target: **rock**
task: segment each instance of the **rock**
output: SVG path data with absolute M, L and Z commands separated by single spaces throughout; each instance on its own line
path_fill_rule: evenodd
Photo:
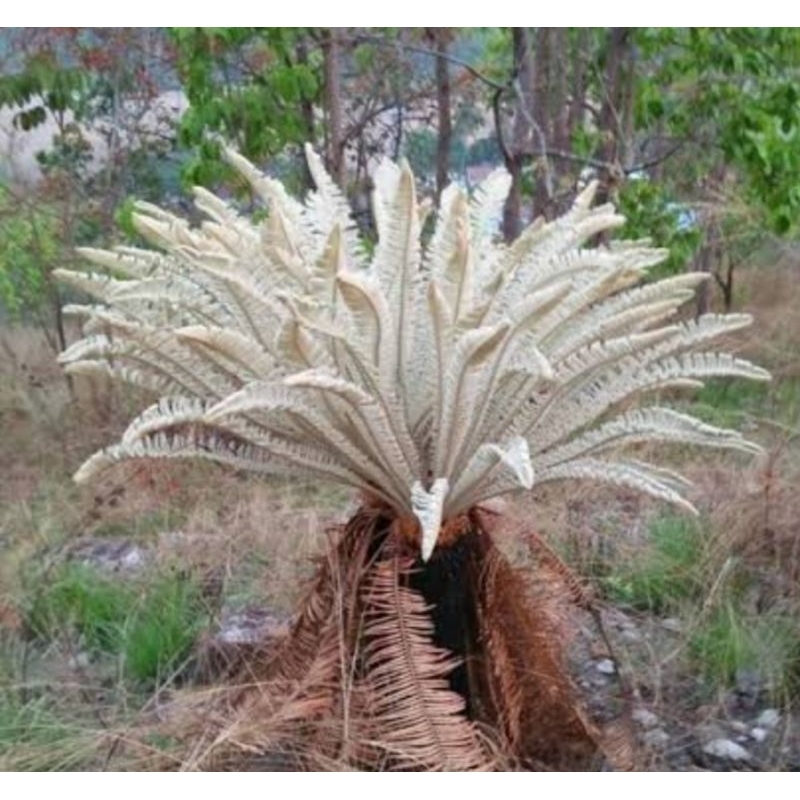
M 769 734 L 768 730 L 762 727 L 755 727 L 751 729 L 749 736 L 754 740 L 759 743 L 763 742 Z
M 69 668 L 75 670 L 82 670 L 90 666 L 91 660 L 89 654 L 85 652 L 80 652 L 69 658 L 68 663 Z
M 737 720 L 733 720 L 728 723 L 730 729 L 738 733 L 746 733 L 748 726 L 744 722 Z
M 597 662 L 595 666 L 596 670 L 601 673 L 605 675 L 614 675 L 616 672 L 616 667 L 613 661 L 608 658 L 604 658 Z
M 739 744 L 729 739 L 717 738 L 706 743 L 703 747 L 703 752 L 716 758 L 731 761 L 749 761 L 751 757 L 749 752 Z
M 622 640 L 629 642 L 640 642 L 642 639 L 642 635 L 637 624 L 627 616 L 618 610 L 615 610 L 616 614 L 613 620 L 613 626 Z
M 756 721 L 757 726 L 770 730 L 776 726 L 780 720 L 780 713 L 775 709 L 769 708 L 762 711 L 759 715 Z
M 642 641 L 642 634 L 634 627 L 627 627 L 627 626 L 620 629 L 619 633 L 621 638 L 626 642 L 633 644 L 636 644 Z
M 674 633 L 682 633 L 684 629 L 684 625 L 681 619 L 673 617 L 663 619 L 660 623 L 662 628 Z
M 757 698 L 762 692 L 764 688 L 764 682 L 762 674 L 756 670 L 738 670 L 735 677 L 735 692 L 741 696 L 748 698 Z
M 200 640 L 196 653 L 197 677 L 199 681 L 213 681 L 231 675 L 249 659 L 268 648 L 279 638 L 289 631 L 289 621 L 279 617 L 264 608 L 251 607 L 239 610 L 224 612 L 216 630 L 210 632 Z
M 651 711 L 645 708 L 637 708 L 632 713 L 632 719 L 643 728 L 648 729 L 654 728 L 660 721 L 658 716 Z
M 68 559 L 107 573 L 128 574 L 139 572 L 148 563 L 149 555 L 143 548 L 129 541 L 90 538 L 77 541 L 70 549 Z
M 261 644 L 287 632 L 288 628 L 286 621 L 261 608 L 247 608 L 239 611 L 224 613 L 214 640 L 223 645 L 256 645 Z
M 648 747 L 660 749 L 666 747 L 670 740 L 669 734 L 661 728 L 653 728 L 653 729 L 646 731 L 641 738 L 644 745 Z

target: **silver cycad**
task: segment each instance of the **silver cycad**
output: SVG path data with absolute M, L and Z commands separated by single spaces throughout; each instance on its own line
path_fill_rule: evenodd
M 429 557 L 443 522 L 494 496 L 558 479 L 593 479 L 632 488 L 686 508 L 685 481 L 674 472 L 622 455 L 624 445 L 658 440 L 757 451 L 735 431 L 715 428 L 683 413 L 657 406 L 614 413 L 632 397 L 672 387 L 699 386 L 704 378 L 727 375 L 767 381 L 768 373 L 748 362 L 707 348 L 714 339 L 751 323 L 747 314 L 707 315 L 688 323 L 675 318 L 706 276 L 692 273 L 644 284 L 647 271 L 667 254 L 640 241 L 590 242 L 624 222 L 610 204 L 593 206 L 594 183 L 581 192 L 570 211 L 552 222 L 537 220 L 509 247 L 498 242 L 497 230 L 510 179 L 502 169 L 489 176 L 471 198 L 455 184 L 443 193 L 433 236 L 424 248 L 420 236 L 427 207 L 418 201 L 411 169 L 384 161 L 374 174 L 373 208 L 378 237 L 372 255 L 360 238 L 345 198 L 309 147 L 306 157 L 317 188 L 301 203 L 239 155 L 227 150 L 227 161 L 244 176 L 268 210 L 263 222 L 244 218 L 234 206 L 203 189 L 195 189 L 195 203 L 208 219 L 197 227 L 153 205 L 139 202 L 134 219 L 138 232 L 157 249 L 81 250 L 100 272 L 57 271 L 58 277 L 97 298 L 99 304 L 65 309 L 85 317 L 85 336 L 60 358 L 70 373 L 100 373 L 149 388 L 162 397 L 129 425 L 120 442 L 92 456 L 75 475 L 80 482 L 117 461 L 145 457 L 200 457 L 251 470 L 333 481 L 360 489 L 420 523 L 422 556 Z

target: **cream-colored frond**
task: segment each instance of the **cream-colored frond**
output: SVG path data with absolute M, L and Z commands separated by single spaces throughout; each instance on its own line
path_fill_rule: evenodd
M 630 409 L 630 401 L 647 392 L 700 386 L 707 377 L 770 378 L 763 369 L 725 353 L 707 352 L 713 341 L 751 323 L 749 315 L 708 315 L 682 323 L 681 310 L 707 275 L 688 274 L 648 283 L 648 271 L 667 254 L 641 240 L 595 245 L 625 221 L 610 204 L 594 206 L 596 183 L 586 187 L 566 214 L 552 221 L 537 220 L 510 246 L 497 240 L 509 178 L 503 169 L 493 172 L 471 197 L 454 184 L 443 191 L 434 232 L 424 247 L 420 238 L 426 203 L 419 203 L 410 167 L 383 161 L 375 172 L 372 203 L 377 241 L 369 258 L 344 195 L 311 149 L 306 154 L 315 187 L 301 203 L 237 153 L 226 149 L 223 154 L 266 207 L 266 217 L 254 222 L 234 203 L 203 189 L 194 190 L 195 204 L 206 220 L 198 226 L 145 202 L 137 204 L 133 223 L 153 248 L 80 249 L 95 271 L 57 270 L 55 276 L 97 302 L 65 309 L 83 321 L 85 338 L 69 347 L 59 359 L 73 375 L 103 375 L 143 386 L 162 398 L 131 423 L 119 443 L 92 457 L 77 474 L 82 480 L 119 461 L 133 458 L 202 457 L 243 469 L 339 482 L 376 496 L 402 516 L 417 515 L 422 532 L 422 556 L 430 556 L 443 521 L 492 496 L 560 479 L 599 480 L 634 489 L 686 508 L 685 483 L 674 472 L 622 455 L 621 448 L 648 441 L 731 448 L 749 454 L 758 449 L 739 435 L 666 408 Z

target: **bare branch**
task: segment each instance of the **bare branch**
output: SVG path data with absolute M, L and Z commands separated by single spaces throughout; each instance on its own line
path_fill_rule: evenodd
M 406 51 L 428 56 L 432 58 L 441 58 L 452 64 L 461 67 L 478 80 L 494 90 L 504 90 L 507 86 L 489 77 L 467 62 L 450 54 L 436 49 L 432 49 L 395 40 L 389 40 L 385 37 L 370 35 L 358 35 L 349 41 L 353 44 L 368 43 L 395 48 L 399 48 Z

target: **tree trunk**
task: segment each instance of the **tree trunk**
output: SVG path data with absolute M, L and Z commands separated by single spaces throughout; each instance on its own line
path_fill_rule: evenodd
M 327 116 L 327 143 L 326 166 L 334 181 L 344 190 L 346 186 L 346 173 L 344 151 L 341 94 L 341 59 L 340 28 L 329 28 L 323 43 L 325 94 L 325 101 Z
M 554 87 L 554 72 L 552 42 L 552 28 L 543 27 L 536 30 L 532 72 L 530 76 L 526 75 L 525 69 L 520 70 L 520 82 L 531 80 L 532 86 L 529 105 L 533 149 L 534 178 L 532 216 L 546 215 L 553 188 L 552 168 L 548 152 L 553 145 L 551 134 L 553 123 L 552 95 Z
M 505 241 L 510 243 L 518 237 L 522 228 L 521 212 L 522 208 L 522 159 L 518 157 L 513 157 L 505 161 L 505 166 L 511 177 L 511 183 L 504 209 L 502 228 Z
M 446 28 L 436 28 L 434 35 L 434 40 L 437 52 L 436 61 L 436 90 L 437 96 L 438 130 L 436 161 L 436 205 L 439 205 L 442 192 L 449 182 L 449 163 L 452 135 L 450 78 L 447 51 L 451 32 Z
M 572 68 L 571 77 L 570 98 L 567 119 L 567 126 L 570 137 L 583 123 L 585 118 L 587 86 L 586 67 L 588 61 L 589 37 L 589 30 L 581 27 L 575 34 L 577 38 L 571 57 Z
M 599 116 L 599 126 L 602 138 L 599 156 L 608 166 L 601 178 L 597 201 L 604 202 L 612 198 L 624 175 L 623 169 L 629 158 L 630 144 L 628 140 L 632 118 L 634 53 L 632 39 L 633 28 L 610 28 L 607 37 L 607 49 L 603 85 L 604 96 Z
M 516 95 L 510 142 L 503 147 L 505 165 L 512 179 L 512 183 L 504 210 L 503 225 L 503 234 L 507 242 L 513 241 L 522 230 L 522 171 L 525 153 L 531 151 L 532 141 L 531 109 L 533 85 L 533 68 L 529 28 L 511 28 L 512 38 Z M 502 118 L 496 103 L 495 108 L 495 125 L 500 143 L 505 141 L 502 128 Z
M 313 100 L 304 94 L 299 101 L 302 112 L 302 116 L 306 130 L 305 133 L 306 140 L 310 143 L 314 144 L 315 140 L 315 128 L 314 105 Z M 304 39 L 300 39 L 297 44 L 295 50 L 298 65 L 310 66 L 309 61 L 308 42 Z
M 566 152 L 571 151 L 571 137 L 569 124 L 570 118 L 570 109 L 568 89 L 569 72 L 568 67 L 569 58 L 568 39 L 568 31 L 564 28 L 553 28 L 551 32 L 551 49 L 552 99 L 551 103 L 552 125 L 552 138 L 554 147 L 558 150 Z

